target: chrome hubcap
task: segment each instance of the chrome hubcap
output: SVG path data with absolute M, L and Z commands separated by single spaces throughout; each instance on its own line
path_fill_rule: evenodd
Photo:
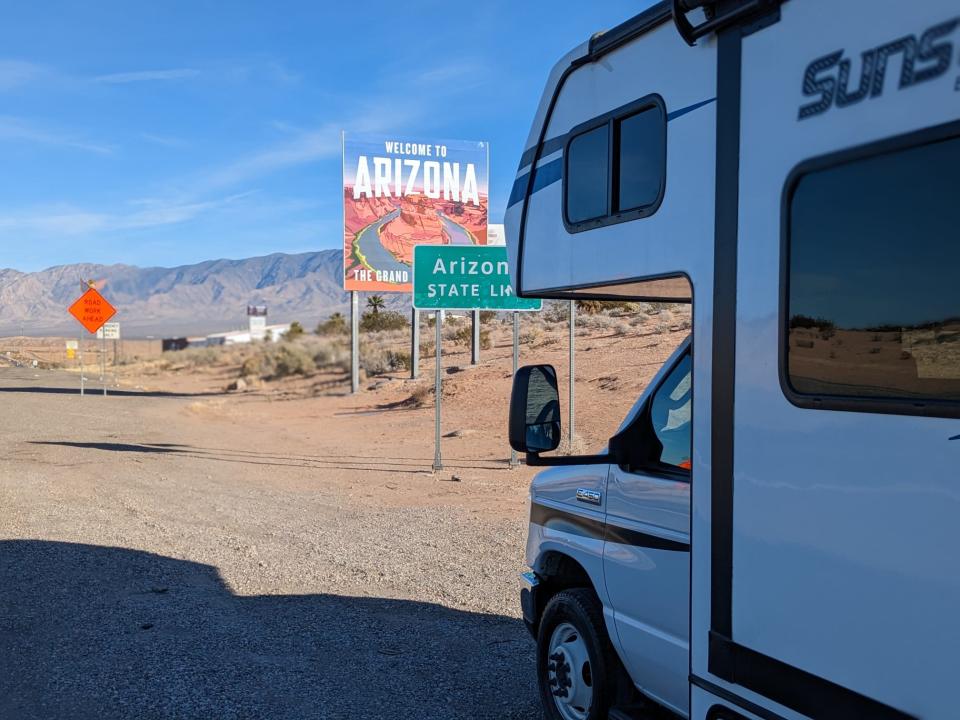
M 558 711 L 565 720 L 585 720 L 590 710 L 593 694 L 592 668 L 587 647 L 579 631 L 571 623 L 562 623 L 555 628 L 550 638 L 547 659 L 547 675 L 550 691 Z

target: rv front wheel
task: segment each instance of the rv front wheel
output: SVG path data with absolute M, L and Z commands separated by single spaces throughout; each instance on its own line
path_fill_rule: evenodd
M 537 638 L 537 665 L 540 693 L 545 712 L 550 720 L 599 720 L 607 718 L 608 710 L 616 698 L 619 663 L 605 630 L 600 601 L 590 589 L 576 588 L 558 592 L 548 603 L 542 615 Z

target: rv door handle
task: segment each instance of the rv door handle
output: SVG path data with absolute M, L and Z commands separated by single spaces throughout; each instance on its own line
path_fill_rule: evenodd
M 600 505 L 602 500 L 602 495 L 599 491 L 581 488 L 576 489 L 576 497 L 577 501 L 583 502 L 595 505 Z

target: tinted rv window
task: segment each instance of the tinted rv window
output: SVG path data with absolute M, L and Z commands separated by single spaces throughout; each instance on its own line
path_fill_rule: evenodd
M 655 106 L 618 121 L 617 128 L 618 183 L 616 197 L 618 211 L 649 207 L 657 202 L 661 193 L 665 176 L 665 120 L 661 106 Z
M 960 279 L 960 139 L 954 138 L 856 159 L 806 173 L 793 185 L 787 222 L 787 249 L 786 376 L 793 393 L 819 397 L 826 407 L 839 400 L 876 406 L 878 401 L 891 412 L 914 412 L 921 406 L 934 415 L 938 404 L 955 407 L 960 399 Z
M 571 140 L 567 151 L 566 210 L 569 222 L 575 223 L 607 215 L 609 151 L 608 146 L 608 126 L 604 125 L 584 133 Z

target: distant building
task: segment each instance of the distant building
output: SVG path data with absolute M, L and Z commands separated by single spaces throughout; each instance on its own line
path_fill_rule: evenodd
M 249 343 L 256 339 L 249 330 L 238 330 L 211 334 L 203 337 L 175 338 L 163 339 L 162 344 L 164 351 L 171 351 L 182 350 L 187 348 L 224 346 Z M 283 336 L 290 328 L 290 323 L 282 324 L 266 325 L 263 329 L 262 340 L 276 342 L 281 340 Z

